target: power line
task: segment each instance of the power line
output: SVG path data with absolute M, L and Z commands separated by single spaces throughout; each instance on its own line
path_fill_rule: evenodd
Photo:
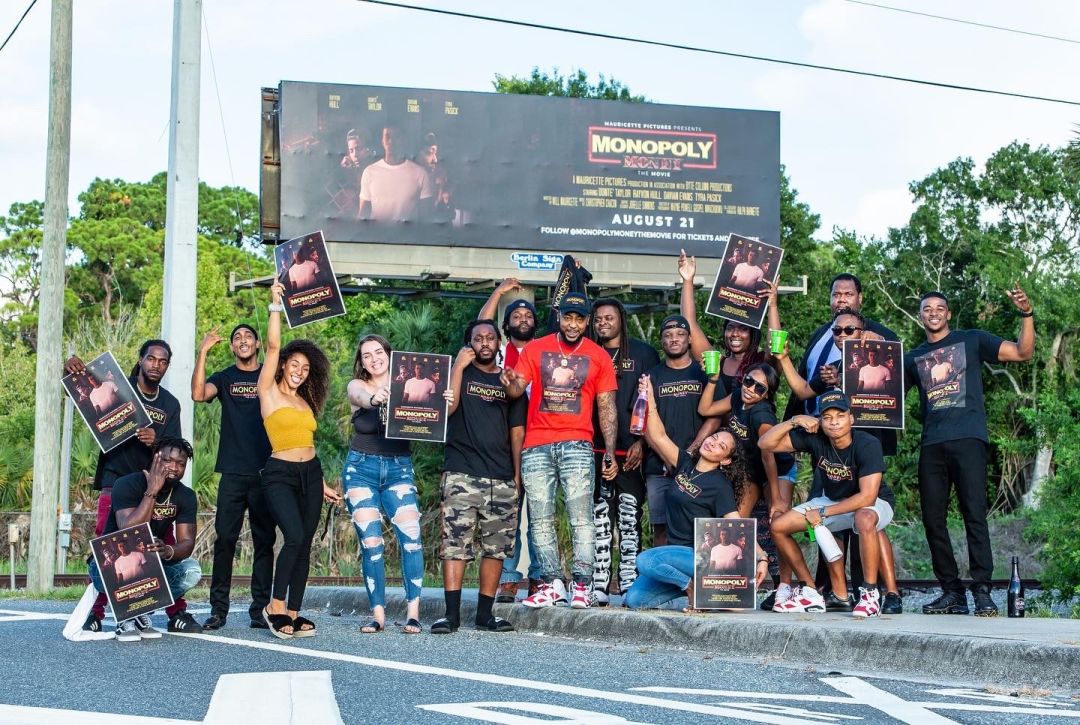
M 356 0 L 365 3 L 509 25 L 597 38 L 742 59 L 845 74 L 928 86 L 933 87 L 1076 106 L 1080 106 L 1080 101 L 1011 92 L 865 71 L 733 52 L 646 39 L 549 25 L 442 9 L 431 8 L 383 0 Z
M 895 12 L 913 15 L 988 29 L 1018 34 L 1043 39 L 1075 44 L 1080 44 L 1080 40 L 1076 39 L 1046 34 L 963 19 L 944 16 L 870 2 L 863 0 L 844 0 L 850 3 Z
M 0 46 L 0 52 L 4 49 L 24 20 L 32 8 L 36 3 L 37 0 L 31 0 L 29 5 L 20 18 L 12 30 L 8 35 Z

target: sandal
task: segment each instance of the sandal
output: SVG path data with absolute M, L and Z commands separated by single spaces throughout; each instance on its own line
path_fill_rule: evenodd
M 508 621 L 502 618 L 493 615 L 484 623 L 476 623 L 476 630 L 494 632 L 510 632 L 515 630 L 512 624 Z M 434 624 L 431 631 L 434 632 Z
M 361 626 L 361 633 L 366 634 L 375 634 L 384 631 L 384 625 L 373 618 L 368 624 Z
M 417 619 L 409 618 L 403 626 L 402 630 L 404 634 L 413 635 L 419 634 L 423 632 L 422 624 Z
M 430 633 L 438 635 L 455 633 L 458 630 L 459 626 L 448 619 L 444 617 L 433 623 L 430 628 Z
M 293 632 L 286 632 L 282 630 L 286 627 L 294 627 L 293 619 L 286 614 L 270 614 L 265 607 L 262 611 L 263 618 L 272 634 L 279 639 L 291 639 L 295 636 Z
M 310 620 L 302 616 L 297 616 L 293 621 L 293 638 L 314 637 L 317 633 L 316 625 Z

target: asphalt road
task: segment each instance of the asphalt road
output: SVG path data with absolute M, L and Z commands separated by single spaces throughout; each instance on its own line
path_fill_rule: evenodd
M 225 721 L 275 725 L 259 708 L 271 708 L 282 716 L 290 706 L 304 725 L 333 722 L 330 687 L 345 723 L 690 723 L 715 722 L 832 723 L 1080 723 L 1080 701 L 1069 694 L 1077 683 L 1062 683 L 1063 691 L 1052 693 L 1015 693 L 964 682 L 960 662 L 955 683 L 932 683 L 862 672 L 817 671 L 700 652 L 575 641 L 531 634 L 484 634 L 466 627 L 451 636 L 407 636 L 393 625 L 379 635 L 360 635 L 360 617 L 317 616 L 319 637 L 282 643 L 264 631 L 246 629 L 246 611 L 235 611 L 229 627 L 211 636 L 173 636 L 126 645 L 115 641 L 72 643 L 61 638 L 63 616 L 72 604 L 11 600 L 0 602 L 0 662 L 5 663 L 0 698 L 0 723 L 152 723 L 158 720 L 117 718 L 117 714 L 201 722 L 211 714 Z M 102 719 L 70 710 L 113 714 Z M 248 677 L 221 677 L 239 673 L 259 673 Z M 164 616 L 154 620 L 164 630 Z

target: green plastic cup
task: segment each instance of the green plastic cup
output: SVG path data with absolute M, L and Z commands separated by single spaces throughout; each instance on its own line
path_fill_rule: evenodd
M 717 375 L 720 371 L 721 359 L 721 353 L 716 350 L 708 350 L 703 353 L 703 359 L 705 372 L 709 376 Z
M 788 337 L 788 332 L 785 330 L 772 330 L 770 336 L 770 352 L 775 355 L 782 354 L 787 343 Z

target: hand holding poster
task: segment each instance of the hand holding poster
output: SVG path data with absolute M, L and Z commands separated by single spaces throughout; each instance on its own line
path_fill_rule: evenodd
M 761 295 L 767 283 L 775 282 L 783 255 L 783 248 L 731 233 L 706 308 L 706 313 L 740 323 L 754 328 L 760 328 L 766 315 L 768 298 Z
M 850 401 L 855 427 L 904 429 L 904 381 L 903 346 L 901 342 L 863 339 L 845 339 L 842 354 L 842 373 L 843 389 Z
M 393 351 L 391 355 L 391 372 L 390 397 L 387 410 L 386 437 L 439 442 L 445 442 L 448 405 L 443 395 L 449 381 L 451 358 L 447 355 Z
M 159 552 L 151 550 L 154 539 L 148 522 L 136 526 L 113 532 L 91 540 L 91 547 L 96 565 L 115 619 L 119 623 L 143 614 L 147 614 L 172 605 L 174 601 L 167 581 Z
M 71 398 L 87 426 L 94 435 L 101 450 L 106 453 L 135 435 L 139 429 L 150 426 L 152 421 L 128 379 L 120 368 L 111 352 L 105 352 L 86 365 L 84 370 L 72 373 L 62 378 L 62 385 Z
M 692 608 L 697 609 L 756 609 L 756 519 L 717 518 L 695 519 L 695 559 L 693 597 Z
M 345 314 L 344 304 L 337 281 L 321 231 L 291 239 L 277 246 L 274 251 L 278 278 L 285 288 L 285 295 L 282 301 L 286 317 L 291 328 Z

